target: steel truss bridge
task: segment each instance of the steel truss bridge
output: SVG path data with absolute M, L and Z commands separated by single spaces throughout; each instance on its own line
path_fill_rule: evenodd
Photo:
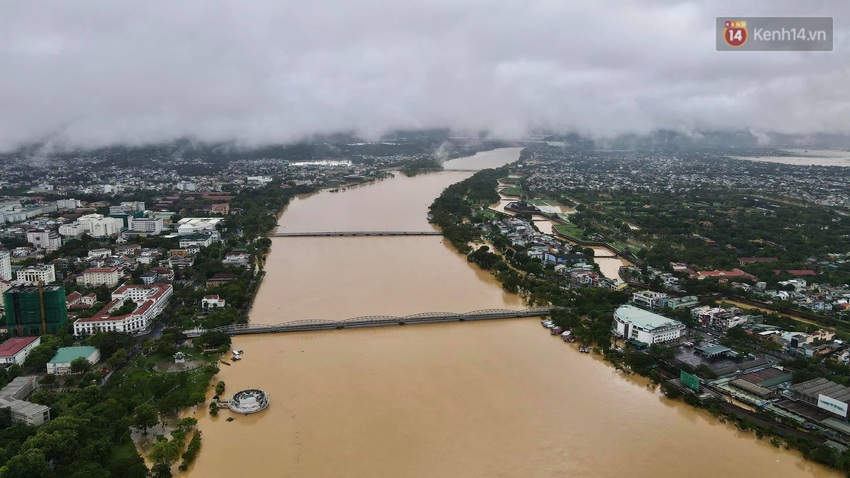
M 252 324 L 236 324 L 210 329 L 197 329 L 184 330 L 184 334 L 188 337 L 197 337 L 207 331 L 220 331 L 232 335 L 240 335 L 307 331 L 386 326 L 392 326 L 431 323 L 472 321 L 544 316 L 550 313 L 549 307 L 516 310 L 506 309 L 484 309 L 464 313 L 442 312 L 428 312 L 410 315 L 404 317 L 377 315 L 355 317 L 339 321 L 322 319 L 315 319 L 297 320 L 274 325 Z

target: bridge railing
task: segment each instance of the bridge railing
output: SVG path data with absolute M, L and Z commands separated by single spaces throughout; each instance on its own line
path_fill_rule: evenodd
M 308 319 L 296 320 L 273 325 L 261 324 L 234 324 L 208 329 L 233 334 L 294 331 L 301 330 L 323 330 L 339 328 L 385 325 L 426 322 L 454 321 L 495 318 L 529 317 L 550 314 L 551 308 L 546 307 L 533 308 L 516 310 L 510 309 L 483 309 L 464 313 L 444 312 L 431 312 L 419 313 L 406 316 L 392 316 L 384 315 L 362 316 L 341 320 L 315 319 Z M 189 337 L 196 337 L 202 335 L 207 329 L 194 328 L 183 332 Z

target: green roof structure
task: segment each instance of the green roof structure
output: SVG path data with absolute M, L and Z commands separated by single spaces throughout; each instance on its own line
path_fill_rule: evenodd
M 78 358 L 87 358 L 93 354 L 97 349 L 92 346 L 77 346 L 75 347 L 67 347 L 59 348 L 53 358 L 48 362 L 52 364 L 60 364 L 69 363 Z

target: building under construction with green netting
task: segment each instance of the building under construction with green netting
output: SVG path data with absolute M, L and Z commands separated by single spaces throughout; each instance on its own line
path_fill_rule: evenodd
M 33 336 L 56 333 L 68 324 L 65 290 L 64 285 L 52 285 L 48 286 L 38 286 L 16 287 L 7 290 L 3 295 L 5 307 L 6 323 L 9 334 L 13 336 Z

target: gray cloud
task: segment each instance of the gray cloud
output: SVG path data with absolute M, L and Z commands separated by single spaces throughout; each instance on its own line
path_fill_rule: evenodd
M 369 136 L 396 128 L 446 127 L 515 137 L 531 128 L 563 128 L 599 136 L 664 128 L 687 130 L 736 128 L 787 133 L 850 132 L 850 60 L 848 30 L 850 4 L 843 2 L 766 2 L 580 1 L 422 0 L 394 2 L 388 0 L 215 2 L 186 0 L 179 2 L 4 2 L 0 8 L 0 149 L 10 149 L 27 142 L 49 140 L 73 146 L 97 146 L 116 142 L 141 143 L 191 136 L 210 141 L 236 139 L 248 144 L 295 140 L 314 133 L 353 131 Z M 835 16 L 835 51 L 830 53 L 754 52 L 715 52 L 714 17 L 724 15 Z

